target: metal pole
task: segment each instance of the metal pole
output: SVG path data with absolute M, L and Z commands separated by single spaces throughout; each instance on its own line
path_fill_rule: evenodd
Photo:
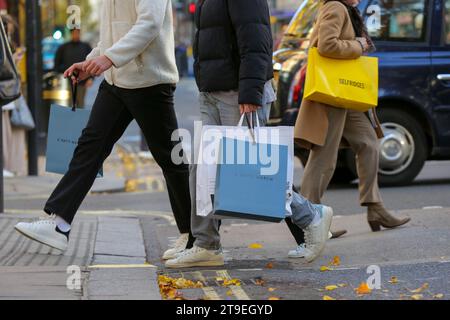
M 42 81 L 43 77 L 42 68 L 42 47 L 41 42 L 42 38 L 41 23 L 41 0 L 26 0 L 26 36 L 27 58 L 27 93 L 29 106 L 35 120 L 39 119 L 38 115 L 39 109 L 42 105 Z M 38 176 L 38 124 L 35 129 L 28 132 L 28 170 L 30 176 Z

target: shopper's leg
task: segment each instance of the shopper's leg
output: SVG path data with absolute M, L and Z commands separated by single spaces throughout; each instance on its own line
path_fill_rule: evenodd
M 104 161 L 110 153 L 115 142 L 120 138 L 132 119 L 131 115 L 127 110 L 121 100 L 114 92 L 114 88 L 103 81 L 92 110 L 89 121 L 80 138 L 68 171 L 61 180 L 45 205 L 44 211 L 50 214 L 56 214 L 69 223 L 71 223 L 79 207 L 92 186 Z
M 198 164 L 194 163 L 190 167 L 190 188 L 192 208 L 191 219 L 191 224 L 192 232 L 196 240 L 194 244 L 198 247 L 210 250 L 216 250 L 221 247 L 220 240 L 220 235 L 219 231 L 220 221 L 219 219 L 214 219 L 197 216 L 196 198 L 197 176 L 196 172 Z M 221 120 L 219 111 L 214 101 L 208 94 L 201 93 L 199 97 L 200 109 L 203 125 L 221 125 Z M 199 150 L 194 150 L 194 154 L 198 154 Z
M 294 192 L 293 195 L 292 204 L 291 202 L 292 215 L 291 219 L 293 223 L 299 227 L 299 228 L 304 229 L 308 227 L 314 219 L 315 215 L 319 213 L 317 208 L 309 201 L 297 193 Z
M 360 201 L 361 205 L 366 205 L 372 203 L 381 203 L 382 199 L 380 195 L 378 183 L 379 151 L 379 142 L 375 132 L 369 120 L 365 114 L 361 112 L 353 111 L 349 110 L 343 134 L 344 138 L 348 141 L 356 155 L 356 160 L 359 183 Z
M 167 185 L 169 197 L 174 216 L 180 233 L 190 233 L 190 214 L 191 206 L 189 192 L 189 175 L 188 164 L 185 162 L 177 165 L 172 157 L 172 152 L 180 141 L 172 141 L 172 135 L 178 128 L 178 124 L 174 108 L 174 85 L 165 84 L 147 88 L 131 90 L 120 89 L 121 94 L 127 106 L 139 125 L 144 134 L 150 150 L 155 160 L 162 169 Z M 180 156 L 184 157 L 183 151 L 181 151 Z
M 338 153 L 339 148 L 345 124 L 347 110 L 330 107 L 327 109 L 329 124 L 326 141 L 324 146 L 314 146 L 310 153 L 308 161 L 304 171 L 301 188 L 301 194 L 310 201 L 317 204 L 321 203 L 321 199 L 328 186 L 335 171 Z

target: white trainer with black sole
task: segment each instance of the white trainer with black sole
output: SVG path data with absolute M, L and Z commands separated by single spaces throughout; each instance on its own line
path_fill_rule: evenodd
M 198 247 L 194 245 L 192 249 L 187 249 L 182 252 L 174 259 L 166 261 L 165 266 L 168 268 L 179 268 L 202 267 L 215 267 L 224 265 L 224 256 L 222 250 L 209 250 Z
M 33 240 L 53 248 L 57 249 L 61 251 L 66 251 L 68 247 L 69 237 L 70 232 L 64 232 L 59 229 L 55 221 L 55 216 L 53 215 L 47 218 L 42 218 L 36 221 L 30 222 L 21 222 L 16 225 L 15 228 L 18 232 L 27 237 Z
M 319 207 L 320 215 L 320 220 L 316 224 L 312 224 L 304 230 L 305 234 L 305 238 L 306 250 L 305 258 L 307 262 L 311 262 L 315 260 L 320 254 L 324 248 L 326 242 L 329 238 L 329 233 L 331 225 L 333 215 L 333 211 L 331 207 L 320 205 L 316 205 Z

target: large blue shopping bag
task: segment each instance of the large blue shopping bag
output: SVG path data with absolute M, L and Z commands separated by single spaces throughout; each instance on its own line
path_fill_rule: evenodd
M 78 109 L 55 105 L 51 105 L 48 133 L 46 159 L 46 171 L 54 173 L 63 174 L 67 172 L 75 150 L 78 144 L 78 139 L 80 138 L 82 131 L 86 126 L 90 115 L 90 110 L 84 109 Z M 99 176 L 102 176 L 102 171 L 100 170 Z
M 288 146 L 284 145 L 279 145 L 263 144 L 257 143 L 256 145 L 249 141 L 245 141 L 229 138 L 224 138 L 221 143 L 219 159 L 219 163 L 217 166 L 216 186 L 214 198 L 214 217 L 232 217 L 245 219 L 266 221 L 273 222 L 279 222 L 286 217 L 286 192 L 288 157 Z M 250 154 L 250 147 L 256 148 L 258 156 L 261 149 L 266 150 L 277 163 L 277 169 L 274 174 L 266 175 L 262 169 L 268 165 L 263 164 L 260 157 L 250 160 L 249 156 L 245 157 L 245 161 L 239 161 L 238 150 L 246 150 L 246 155 Z M 227 152 L 234 152 L 232 157 L 227 156 Z M 230 161 L 233 157 L 235 161 Z

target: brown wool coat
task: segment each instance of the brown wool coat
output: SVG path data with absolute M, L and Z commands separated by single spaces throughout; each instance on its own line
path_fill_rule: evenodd
M 331 1 L 321 7 L 311 38 L 311 47 L 317 47 L 320 55 L 331 58 L 338 59 L 356 59 L 363 55 L 363 51 L 359 42 L 355 40 L 356 37 L 351 20 L 346 7 L 341 3 L 337 1 Z M 333 108 L 328 105 L 303 99 L 295 126 L 295 138 L 297 144 L 308 149 L 315 145 L 323 146 L 326 140 L 329 124 L 327 113 L 327 108 Z M 382 137 L 382 133 L 380 127 L 379 122 L 374 111 L 375 119 L 374 127 L 378 137 Z

